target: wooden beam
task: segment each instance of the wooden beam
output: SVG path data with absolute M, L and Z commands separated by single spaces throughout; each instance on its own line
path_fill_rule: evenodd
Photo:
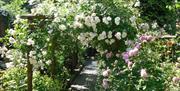
M 163 39 L 171 39 L 176 38 L 176 35 L 164 35 L 159 38 Z
M 20 18 L 25 19 L 31 20 L 36 19 L 54 19 L 54 16 L 40 15 L 26 14 L 28 15 L 21 15 Z

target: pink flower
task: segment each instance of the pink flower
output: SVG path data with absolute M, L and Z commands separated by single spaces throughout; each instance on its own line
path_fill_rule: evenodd
M 129 51 L 128 54 L 130 57 L 134 56 L 138 53 L 139 49 L 135 47 L 135 48 Z
M 110 52 L 106 54 L 106 58 L 109 59 L 107 58 L 111 58 L 113 53 L 111 52 Z
M 123 58 L 127 64 L 128 60 L 129 62 L 129 57 L 128 52 L 123 52 L 125 53 L 122 53 Z
M 109 80 L 107 79 L 103 79 L 103 81 L 102 85 L 104 89 L 108 89 L 109 87 Z
M 133 62 L 129 61 L 128 62 L 128 68 L 131 69 L 133 64 Z
M 178 83 L 180 80 L 180 78 L 178 77 L 173 77 L 172 79 L 173 83 Z
M 147 41 L 150 41 L 154 38 L 150 35 L 148 36 L 146 36 Z
M 141 70 L 140 74 L 142 78 L 147 78 L 148 76 L 147 71 L 146 73 L 146 69 L 141 69 Z
M 135 48 L 140 49 L 141 47 L 141 43 L 137 43 L 135 46 Z
M 110 69 L 108 68 L 107 70 L 103 71 L 102 75 L 105 77 L 108 77 L 110 74 Z
M 150 41 L 153 39 L 153 36 L 149 35 L 143 35 L 139 37 L 139 39 L 141 42 L 145 42 Z

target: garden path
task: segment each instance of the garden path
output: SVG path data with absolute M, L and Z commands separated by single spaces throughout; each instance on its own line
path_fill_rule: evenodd
M 89 60 L 85 62 L 85 66 L 79 75 L 75 80 L 73 83 L 73 85 L 71 85 L 72 90 L 70 91 L 95 91 L 95 87 L 97 78 L 97 72 L 98 74 L 97 69 L 97 61 Z

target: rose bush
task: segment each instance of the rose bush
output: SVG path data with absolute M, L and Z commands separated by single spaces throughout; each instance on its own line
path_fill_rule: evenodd
M 98 63 L 99 72 L 96 90 L 99 91 L 107 90 L 124 91 L 148 91 L 179 90 L 180 75 L 179 74 L 179 52 L 174 50 L 179 49 L 179 38 L 175 39 L 161 39 L 162 35 L 166 34 L 166 29 L 160 26 L 161 21 L 146 22 L 140 14 L 145 12 L 140 12 L 132 6 L 138 7 L 142 7 L 142 0 L 134 3 L 133 0 L 126 2 L 122 0 L 118 1 L 114 0 L 95 0 L 97 1 L 90 0 L 43 0 L 45 1 L 37 0 L 30 0 L 29 2 L 33 7 L 30 12 L 34 15 L 43 15 L 53 17 L 52 19 L 36 20 L 30 23 L 26 20 L 22 19 L 17 16 L 14 22 L 14 29 L 8 29 L 5 37 L 0 40 L 4 42 L 4 46 L 0 48 L 1 57 L 5 57 L 14 62 L 15 67 L 19 66 L 24 67 L 27 65 L 28 60 L 33 66 L 33 71 L 37 71 L 45 69 L 49 69 L 44 73 L 50 76 L 54 74 L 55 82 L 51 84 L 44 84 L 47 83 L 43 79 L 47 79 L 47 82 L 51 82 L 51 78 L 44 76 L 41 77 L 38 72 L 38 76 L 34 78 L 34 86 L 39 85 L 38 89 L 45 90 L 42 88 L 49 87 L 52 91 L 51 87 L 56 85 L 56 80 L 59 80 L 60 86 L 56 89 L 63 89 L 68 84 L 61 84 L 63 83 L 67 83 L 67 80 L 72 77 L 74 69 L 78 67 L 83 61 L 82 52 L 88 47 L 92 47 L 96 49 L 98 53 L 95 59 Z M 42 79 L 42 81 L 38 81 L 37 78 Z M 55 67 L 53 71 L 51 67 Z M 11 88 L 8 84 L 7 88 Z

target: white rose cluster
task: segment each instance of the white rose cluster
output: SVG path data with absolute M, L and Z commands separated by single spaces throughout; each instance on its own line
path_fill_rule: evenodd
M 100 18 L 97 16 L 96 15 L 94 12 L 93 14 L 90 15 L 92 16 L 86 16 L 84 20 L 84 24 L 89 27 L 92 27 L 95 32 L 97 31 L 96 26 L 99 22 L 101 22 Z
M 108 25 L 112 19 L 109 15 L 108 17 L 103 17 L 102 21 L 103 19 L 103 23 L 104 23 Z
M 7 58 L 12 61 L 15 61 L 20 63 L 21 60 L 22 62 L 23 57 L 23 53 L 20 51 L 15 49 L 11 49 L 7 51 L 5 55 L 6 57 Z
M 93 40 L 97 35 L 96 33 L 90 32 L 85 32 L 87 33 L 82 33 L 78 36 L 78 40 L 80 40 L 80 42 L 84 45 L 88 46 L 89 42 Z
M 106 38 L 107 38 L 106 33 L 104 30 L 100 35 L 99 33 L 98 40 L 102 40 Z
M 148 30 L 149 28 L 149 24 L 147 23 L 141 23 L 140 26 L 140 28 L 144 30 Z
M 0 51 L 1 57 L 5 57 L 4 56 L 8 50 L 6 47 L 7 46 L 3 46 L 1 47 L 0 45 Z

